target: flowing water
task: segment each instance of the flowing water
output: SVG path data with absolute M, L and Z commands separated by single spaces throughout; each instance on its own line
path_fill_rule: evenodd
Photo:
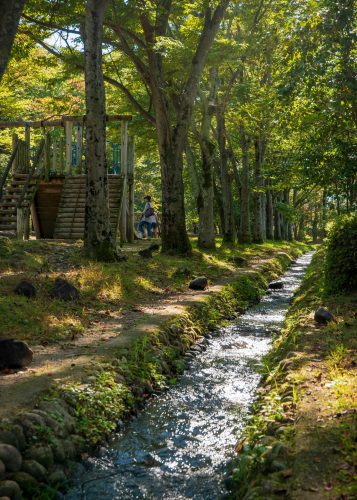
M 223 481 L 225 469 L 234 451 L 234 446 L 242 432 L 260 380 L 257 366 L 270 347 L 272 334 L 281 328 L 288 306 L 294 292 L 299 285 L 312 256 L 312 251 L 301 257 L 292 265 L 281 279 L 285 288 L 266 294 L 260 303 L 250 309 L 227 327 L 221 329 L 208 339 L 207 349 L 189 362 L 188 367 L 175 386 L 150 400 L 138 417 L 128 423 L 111 448 L 100 458 L 92 458 L 87 461 L 75 478 L 75 487 L 66 496 L 67 500 L 156 499 L 174 500 L 183 499 L 208 500 L 217 499 L 226 493 Z

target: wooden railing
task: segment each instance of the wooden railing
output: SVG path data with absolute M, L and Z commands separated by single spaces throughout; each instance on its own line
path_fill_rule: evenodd
M 2 175 L 0 182 L 0 200 L 2 199 L 4 188 L 6 184 L 7 179 L 13 163 L 15 159 L 18 150 L 18 146 L 16 145 L 11 155 L 7 165 Z

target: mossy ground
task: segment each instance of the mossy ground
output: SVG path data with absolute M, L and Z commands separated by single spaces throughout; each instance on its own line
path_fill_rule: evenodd
M 129 261 L 124 263 L 101 264 L 87 260 L 82 256 L 79 246 L 50 242 L 17 242 L 6 240 L 1 243 L 2 254 L 0 288 L 1 318 L 7 330 L 32 343 L 50 344 L 42 355 L 44 364 L 38 373 L 31 368 L 20 384 L 15 375 L 6 376 L 7 403 L 12 397 L 20 405 L 25 392 L 31 407 L 43 398 L 56 401 L 60 406 L 67 405 L 76 421 L 75 434 L 90 446 L 100 443 L 115 430 L 119 422 L 137 408 L 154 391 L 174 382 L 177 376 L 184 368 L 183 354 L 207 332 L 217 327 L 251 304 L 258 301 L 269 281 L 281 274 L 292 259 L 308 247 L 298 243 L 271 243 L 236 248 L 223 248 L 213 252 L 200 252 L 196 249 L 189 259 L 155 255 L 154 260 L 144 261 L 136 253 L 142 246 L 128 246 Z M 157 303 L 162 299 L 170 304 L 169 319 L 160 318 L 147 332 L 135 337 L 133 326 L 124 334 L 117 334 L 109 348 L 104 348 L 101 336 L 97 337 L 91 347 L 91 354 L 84 355 L 82 362 L 75 356 L 76 348 L 67 358 L 68 352 L 57 348 L 62 340 L 73 336 L 73 330 L 68 330 L 68 326 L 78 324 L 86 336 L 91 334 L 85 329 L 92 321 L 99 326 L 120 309 L 135 310 L 138 305 Z M 51 299 L 49 287 L 60 273 L 79 287 L 82 295 L 78 303 L 69 304 Z M 187 296 L 187 285 L 192 276 L 206 274 L 211 283 L 220 285 L 207 293 L 189 293 L 188 305 L 182 306 L 179 299 Z M 14 285 L 21 277 L 33 280 L 38 288 L 38 298 L 30 300 L 15 296 L 12 292 Z M 47 487 L 32 497 L 44 499 L 55 498 Z M 46 350 L 50 354 L 55 348 L 58 358 L 50 365 L 46 365 Z M 244 257 L 243 268 L 239 269 L 231 259 L 238 256 Z M 46 435 L 41 428 L 35 438 L 46 443 Z M 150 320 L 144 313 L 142 322 Z M 33 390 L 37 383 L 38 389 L 35 397 Z M 140 310 L 133 315 L 141 316 Z M 5 316 L 11 309 L 12 315 Z
M 87 334 L 92 323 L 119 312 L 131 309 L 146 303 L 167 297 L 173 293 L 185 290 L 191 277 L 205 274 L 213 284 L 224 276 L 230 276 L 237 268 L 231 260 L 232 256 L 244 256 L 248 261 L 261 259 L 277 251 L 285 252 L 292 246 L 286 243 L 266 243 L 262 245 L 241 246 L 237 249 L 223 247 L 213 252 L 203 252 L 194 248 L 193 255 L 189 258 L 168 256 L 157 254 L 151 260 L 144 260 L 137 253 L 143 246 L 142 242 L 123 249 L 129 256 L 128 262 L 110 263 L 101 263 L 92 261 L 84 257 L 80 245 L 46 241 L 33 241 L 23 242 L 7 239 L 0 239 L 0 314 L 3 336 L 12 336 L 36 344 L 47 344 L 71 340 L 77 336 Z M 80 289 L 81 299 L 74 303 L 67 303 L 51 298 L 50 293 L 54 281 L 57 276 L 63 276 Z M 14 286 L 22 279 L 28 279 L 37 287 L 37 296 L 33 301 L 13 294 Z M 297 249 L 300 244 L 294 244 Z
M 356 390 L 357 382 L 356 356 L 357 348 L 357 294 L 326 296 L 324 292 L 323 251 L 321 250 L 315 255 L 311 265 L 289 311 L 283 332 L 275 341 L 273 349 L 265 358 L 261 367 L 265 382 L 260 389 L 260 397 L 254 409 L 245 440 L 238 445 L 239 456 L 232 465 L 233 471 L 229 483 L 232 490 L 231 498 L 248 499 L 258 498 L 329 499 L 351 499 L 357 496 L 356 466 L 357 410 Z M 336 321 L 324 326 L 314 324 L 313 313 L 320 305 L 324 305 L 334 314 Z

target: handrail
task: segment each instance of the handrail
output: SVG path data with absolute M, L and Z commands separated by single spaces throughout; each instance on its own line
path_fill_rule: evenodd
M 4 171 L 0 181 L 0 200 L 2 199 L 4 186 L 5 186 L 8 175 L 11 169 L 11 167 L 15 159 L 18 149 L 18 144 L 16 144 L 15 148 L 14 148 L 7 165 Z
M 32 178 L 41 159 L 42 154 L 44 149 L 45 141 L 46 140 L 42 139 L 39 146 L 35 157 L 33 163 L 32 167 L 27 178 L 20 196 L 19 197 L 17 204 L 17 208 L 21 208 L 27 191 L 29 185 Z

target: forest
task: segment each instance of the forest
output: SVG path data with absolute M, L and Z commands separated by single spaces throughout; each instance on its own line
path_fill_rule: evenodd
M 0 499 L 121 498 L 267 499 L 272 498 L 350 500 L 356 496 L 357 264 L 356 3 L 351 0 L 0 0 L 0 321 Z

